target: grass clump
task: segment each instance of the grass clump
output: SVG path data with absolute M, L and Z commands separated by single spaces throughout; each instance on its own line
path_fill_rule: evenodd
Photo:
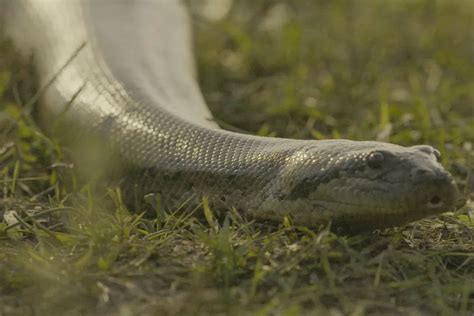
M 196 43 L 201 82 L 206 97 L 218 120 L 257 134 L 302 138 L 327 138 L 378 139 L 406 145 L 429 143 L 443 152 L 443 163 L 454 173 L 467 202 L 462 210 L 402 227 L 352 236 L 339 236 L 324 228 L 316 229 L 294 226 L 287 221 L 278 225 L 252 222 L 233 211 L 218 219 L 208 207 L 189 213 L 178 212 L 161 213 L 155 218 L 145 218 L 140 210 L 127 209 L 116 187 L 99 194 L 89 185 L 76 181 L 75 168 L 68 159 L 67 151 L 43 134 L 23 107 L 34 95 L 30 71 L 18 63 L 15 51 L 6 41 L 1 43 L 0 54 L 0 314 L 24 315 L 43 314 L 146 314 L 174 315 L 199 314 L 314 315 L 427 314 L 471 314 L 474 309 L 474 224 L 473 220 L 474 68 L 473 63 L 474 7 L 470 1 L 323 1 L 236 1 L 225 20 L 210 22 L 198 18 Z

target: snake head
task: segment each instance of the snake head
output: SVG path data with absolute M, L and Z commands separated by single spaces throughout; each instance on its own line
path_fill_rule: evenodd
M 332 222 L 333 227 L 344 228 L 350 231 L 361 231 L 400 225 L 432 215 L 455 209 L 458 194 L 458 190 L 451 174 L 442 167 L 440 152 L 428 145 L 405 147 L 392 144 L 376 142 L 356 142 L 344 140 L 326 140 L 310 145 L 294 154 L 282 171 L 277 193 L 267 200 L 265 207 L 274 207 L 281 213 L 287 212 L 296 222 L 304 225 Z

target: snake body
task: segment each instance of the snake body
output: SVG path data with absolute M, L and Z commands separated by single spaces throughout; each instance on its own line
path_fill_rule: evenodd
M 215 206 L 234 207 L 248 216 L 260 219 L 279 220 L 288 215 L 296 224 L 317 225 L 331 222 L 336 226 L 362 230 L 398 225 L 454 208 L 457 192 L 453 178 L 441 165 L 438 151 L 427 145 L 405 147 L 383 142 L 339 140 L 297 140 L 246 135 L 223 130 L 214 123 L 196 82 L 188 18 L 184 5 L 178 1 L 162 0 L 66 0 L 3 0 L 7 33 L 22 51 L 33 51 L 40 82 L 44 90 L 39 111 L 42 124 L 49 130 L 58 125 L 65 134 L 73 134 L 80 142 L 98 144 L 100 154 L 91 155 L 101 168 L 112 170 L 129 196 L 139 200 L 148 194 L 161 194 L 163 207 L 174 208 L 180 203 L 197 204 L 205 197 Z M 87 150 L 79 146 L 79 160 Z

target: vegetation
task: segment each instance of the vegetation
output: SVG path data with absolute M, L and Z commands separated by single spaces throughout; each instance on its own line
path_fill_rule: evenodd
M 95 314 L 128 315 L 252 314 L 259 315 L 365 315 L 376 314 L 433 315 L 471 315 L 474 311 L 474 176 L 474 3 L 469 0 L 314 1 L 281 0 L 277 1 L 235 1 L 226 19 L 214 22 L 195 18 L 197 55 L 201 82 L 206 98 L 219 121 L 225 121 L 232 128 L 273 136 L 320 139 L 325 138 L 378 139 L 406 145 L 428 143 L 441 149 L 445 166 L 454 173 L 467 204 L 456 213 L 449 213 L 402 227 L 351 236 L 336 235 L 325 228 L 296 227 L 287 221 L 277 224 L 253 222 L 233 212 L 217 219 L 207 206 L 190 214 L 160 210 L 156 218 L 146 218 L 141 210 L 126 209 L 118 188 L 109 188 L 106 194 L 97 194 L 89 185 L 76 180 L 75 169 L 68 158 L 67 151 L 42 133 L 26 109 L 36 98 L 32 71 L 18 62 L 16 52 L 6 40 L 0 46 L 0 315 L 72 315 Z

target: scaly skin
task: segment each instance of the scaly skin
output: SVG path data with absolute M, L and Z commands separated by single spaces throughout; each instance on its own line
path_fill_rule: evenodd
M 59 125 L 61 133 L 73 134 L 82 143 L 89 143 L 92 136 L 99 149 L 91 160 L 101 162 L 99 169 L 113 169 L 129 196 L 140 200 L 148 193 L 161 193 L 164 205 L 171 208 L 186 200 L 190 206 L 198 203 L 206 195 L 215 206 L 232 206 L 255 218 L 279 220 L 288 215 L 296 224 L 317 225 L 332 222 L 334 226 L 362 230 L 398 225 L 455 208 L 458 192 L 452 177 L 440 164 L 439 152 L 428 146 L 406 147 L 380 142 L 358 142 L 342 140 L 308 141 L 250 136 L 221 130 L 213 123 L 195 80 L 187 16 L 182 5 L 176 1 L 159 0 L 155 1 L 41 0 L 17 0 L 8 2 L 6 24 L 10 35 L 23 50 L 33 50 L 41 81 L 46 87 L 40 110 L 43 124 L 50 131 Z M 87 154 L 80 152 L 78 159 Z

